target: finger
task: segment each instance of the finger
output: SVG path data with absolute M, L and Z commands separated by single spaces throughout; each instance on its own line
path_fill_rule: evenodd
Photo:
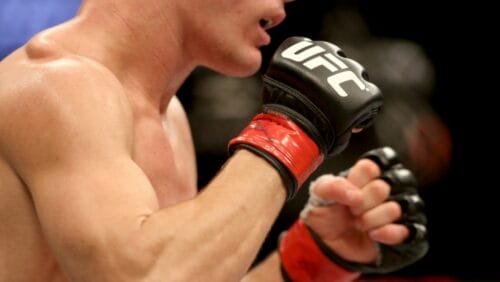
M 380 179 L 375 179 L 377 180 L 372 181 L 363 187 L 362 192 L 362 200 L 360 204 L 356 206 L 351 209 L 354 215 L 358 216 L 363 213 L 373 208 L 387 200 L 390 194 L 391 189 L 387 182 Z
M 334 240 L 343 234 L 346 230 L 351 228 L 354 221 L 354 218 L 346 206 L 338 204 L 322 207 L 318 207 L 311 210 L 306 218 L 302 218 L 306 224 L 310 227 L 324 240 Z
M 388 245 L 395 245 L 404 242 L 410 233 L 409 229 L 404 225 L 400 224 L 387 224 L 379 228 L 372 230 L 368 233 L 371 239 L 378 242 Z
M 396 221 L 401 217 L 402 211 L 400 205 L 393 201 L 389 201 L 391 202 L 386 202 L 362 214 L 356 221 L 357 227 L 364 231 L 371 230 Z
M 380 169 L 376 163 L 371 160 L 367 159 L 358 160 L 350 170 L 347 179 L 353 184 L 359 187 L 362 187 L 369 183 L 372 180 L 380 176 Z
M 344 178 L 331 175 L 322 175 L 315 180 L 311 185 L 311 193 L 320 198 L 327 201 L 334 201 L 348 206 L 352 206 L 359 205 L 362 199 L 362 193 L 360 189 L 348 181 Z

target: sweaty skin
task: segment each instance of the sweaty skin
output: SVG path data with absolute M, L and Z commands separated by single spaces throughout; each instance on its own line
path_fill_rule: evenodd
M 199 281 L 200 277 L 215 281 L 238 281 L 245 275 L 284 202 L 285 192 L 278 174 L 267 162 L 246 151 L 238 152 L 205 190 L 197 197 L 194 152 L 186 116 L 174 94 L 196 65 L 207 65 L 233 75 L 245 75 L 255 72 L 260 64 L 260 46 L 266 43 L 266 34 L 258 21 L 263 17 L 275 18 L 276 25 L 284 18 L 283 0 L 271 1 L 263 6 L 252 1 L 240 1 L 230 4 L 240 12 L 252 10 L 247 16 L 235 15 L 242 23 L 226 27 L 238 30 L 242 40 L 229 40 L 226 47 L 217 42 L 201 50 L 185 41 L 194 38 L 211 41 L 214 34 L 201 29 L 201 22 L 194 21 L 189 30 L 179 30 L 188 10 L 207 6 L 204 1 L 179 1 L 172 7 L 157 7 L 156 1 L 85 1 L 77 17 L 66 23 L 38 34 L 25 45 L 3 60 L 0 67 L 0 281 Z M 220 13 L 228 7 L 227 1 L 214 1 Z M 151 24 L 153 17 L 163 24 Z M 202 31 L 206 38 L 195 35 Z M 221 54 L 220 49 L 225 60 L 219 63 Z M 242 50 L 238 54 L 229 50 Z
M 261 64 L 260 47 L 269 43 L 270 38 L 260 23 L 262 19 L 271 19 L 275 26 L 284 19 L 284 0 L 166 0 L 84 0 L 78 15 L 68 22 L 38 34 L 25 45 L 0 62 L 0 281 L 18 282 L 25 281 L 241 281 L 280 281 L 279 260 L 276 253 L 244 278 L 285 201 L 286 192 L 278 172 L 263 159 L 245 150 L 237 151 L 201 193 L 197 194 L 194 152 L 186 116 L 175 94 L 190 73 L 198 66 L 206 66 L 227 75 L 243 76 L 255 73 Z M 348 206 L 363 202 L 361 190 L 353 185 L 333 185 L 323 185 L 329 192 L 324 195 Z M 366 238 L 366 242 L 391 238 L 396 244 L 404 239 L 404 232 Z M 340 236 L 331 239 L 348 255 L 351 250 Z M 357 261 L 374 261 L 377 253 L 370 249 L 367 256 L 357 257 Z M 384 201 L 378 200 L 356 211 L 360 213 Z M 393 221 L 394 217 L 369 227 L 375 229 Z M 346 199 L 344 189 L 351 190 L 354 196 Z M 352 228 L 352 225 L 329 227 L 339 229 Z M 331 230 L 324 226 L 321 232 L 328 235 Z M 320 215 L 312 224 L 323 222 Z M 357 183 L 363 186 L 368 180 Z
M 52 141 L 54 146 L 64 146 L 64 142 L 71 142 L 71 132 L 83 135 L 99 133 L 97 132 L 77 132 L 82 125 L 60 119 L 87 118 L 88 122 L 103 123 L 98 125 L 105 132 L 100 132 L 105 137 L 109 131 L 107 127 L 112 127 L 113 134 L 122 134 L 125 140 L 116 140 L 123 150 L 122 155 L 126 155 L 139 166 L 149 181 L 144 188 L 150 208 L 154 210 L 193 198 L 196 193 L 196 176 L 193 149 L 185 115 L 181 106 L 176 98 L 172 99 L 165 113 L 154 113 L 148 106 L 147 101 L 140 101 L 140 95 L 118 96 L 124 92 L 109 72 L 94 63 L 78 57 L 66 55 L 61 48 L 38 38 L 31 41 L 28 45 L 11 56 L 2 64 L 1 81 L 13 81 L 9 86 L 22 89 L 27 86 L 39 91 L 24 90 L 14 93 L 2 92 L 1 98 L 4 103 L 12 103 L 12 108 L 2 107 L 2 113 L 17 123 L 12 139 L 18 142 L 2 155 L 14 155 L 13 150 L 22 150 L 31 143 L 44 140 L 30 140 L 32 135 L 57 134 L 58 139 Z M 9 257 L 0 256 L 1 265 L 10 271 L 0 275 L 9 275 L 1 281 L 33 281 L 37 278 L 46 281 L 57 280 L 61 273 L 46 242 L 39 222 L 31 193 L 38 192 L 41 196 L 44 191 L 34 191 L 34 187 L 26 186 L 16 169 L 3 158 L 0 162 L 0 214 L 2 221 L 0 228 L 0 249 L 2 254 L 10 253 Z M 97 107 L 90 111 L 82 109 L 82 115 L 76 116 L 76 111 L 64 113 L 62 107 L 72 107 L 71 103 L 85 103 L 76 106 Z M 95 85 L 92 93 L 76 93 L 77 89 L 84 86 L 86 78 Z M 60 195 L 54 194 L 54 203 L 72 200 L 64 198 L 70 196 L 72 187 L 60 187 L 68 190 L 66 196 L 62 190 Z M 111 100 L 101 93 L 107 89 L 97 85 L 102 83 L 107 85 L 109 91 L 116 93 Z M 71 130 L 59 130 L 58 126 L 72 126 Z M 64 92 L 74 92 L 70 97 L 62 97 Z M 40 114 L 52 112 L 48 118 L 43 118 Z M 93 206 L 87 206 L 83 203 L 82 208 L 91 210 Z M 80 185 L 91 180 L 91 176 L 86 180 L 82 179 Z M 58 212 L 52 206 L 47 212 Z M 18 105 L 22 102 L 27 104 L 22 108 Z M 79 148 L 83 152 L 90 148 Z M 113 203 L 114 199 L 109 199 L 109 205 Z M 20 144 L 25 137 L 26 144 Z M 33 168 L 41 171 L 45 168 Z M 8 129 L 2 128 L 9 135 Z M 35 120 L 39 116 L 43 120 Z M 99 217 L 97 213 L 91 216 Z
M 234 274 L 217 266 L 227 258 L 227 267 L 246 256 L 249 264 L 264 233 L 272 221 L 266 218 L 278 212 L 284 196 L 277 173 L 264 162 L 246 152 L 239 153 L 231 167 L 238 166 L 242 159 L 246 164 L 259 163 L 268 181 L 257 175 L 248 175 L 246 199 L 234 192 L 223 193 L 226 187 L 216 188 L 225 196 L 216 198 L 209 193 L 190 202 L 197 193 L 194 153 L 186 116 L 178 100 L 173 96 L 164 114 L 154 110 L 141 93 L 123 87 L 107 69 L 87 59 L 68 54 L 59 46 L 37 37 L 6 60 L 0 67 L 0 81 L 11 81 L 9 87 L 17 91 L 2 91 L 0 95 L 2 120 L 8 117 L 11 122 L 2 122 L 2 158 L 0 162 L 0 213 L 1 217 L 0 248 L 1 252 L 0 260 L 3 271 L 0 275 L 1 281 L 65 281 L 59 261 L 64 261 L 66 269 L 75 281 L 97 281 L 122 277 L 124 282 L 133 277 L 162 277 L 161 281 L 171 281 L 164 273 L 166 269 L 176 269 L 172 281 L 190 281 L 189 275 L 200 275 L 196 269 L 214 268 L 212 277 L 225 277 L 222 281 L 245 270 L 235 268 Z M 255 225 L 239 224 L 236 219 L 244 214 L 253 215 L 250 207 L 263 200 L 269 205 L 260 209 Z M 253 185 L 254 180 L 269 189 L 258 193 L 267 194 L 268 200 L 257 198 L 250 200 L 257 190 Z M 247 242 L 254 248 L 239 247 L 244 237 L 239 228 L 256 235 Z M 220 240 L 234 247 L 215 250 L 203 242 L 212 242 Z M 154 256 L 161 252 L 170 253 L 161 261 L 148 265 Z M 222 172 L 218 179 L 226 186 L 235 180 Z M 184 207 L 171 212 L 165 208 L 184 201 Z M 199 242 L 200 249 L 184 249 L 193 241 Z M 175 247 L 165 248 L 167 239 L 177 243 Z M 216 260 L 203 259 L 203 255 L 220 257 Z M 232 224 L 239 227 L 234 230 L 225 227 Z M 108 261 L 94 262 L 97 257 Z M 236 251 L 242 256 L 229 256 Z

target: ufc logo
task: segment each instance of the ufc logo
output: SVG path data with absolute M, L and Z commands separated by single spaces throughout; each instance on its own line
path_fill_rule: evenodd
M 341 84 L 347 81 L 353 81 L 363 92 L 366 88 L 366 85 L 349 69 L 347 65 L 338 58 L 321 47 L 309 41 L 300 41 L 284 50 L 281 54 L 282 57 L 302 64 L 304 66 L 310 70 L 320 67 L 323 67 L 329 70 L 333 74 L 327 78 L 328 84 L 332 87 L 339 96 L 344 97 L 348 96 L 347 92 L 342 88 Z

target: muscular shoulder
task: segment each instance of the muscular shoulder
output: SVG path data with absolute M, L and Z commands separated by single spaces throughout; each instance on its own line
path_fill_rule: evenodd
M 116 78 L 103 67 L 87 59 L 67 55 L 51 50 L 37 50 L 43 52 L 33 55 L 28 44 L 0 64 L 0 150 L 8 147 L 8 155 L 23 155 L 34 159 L 42 157 L 36 150 L 43 152 L 73 150 L 78 146 L 90 145 L 97 140 L 101 144 L 114 138 L 113 143 L 123 140 L 121 146 L 127 146 L 131 129 L 131 113 L 124 91 Z
M 15 100 L 29 99 L 33 101 L 46 101 L 51 98 L 63 99 L 62 101 L 69 102 L 74 99 L 79 100 L 83 99 L 91 103 L 100 102 L 118 102 L 125 95 L 121 95 L 123 91 L 120 84 L 110 71 L 94 61 L 81 57 L 64 53 L 56 48 L 52 48 L 45 43 L 31 42 L 5 60 L 0 67 L 3 74 L 0 79 L 6 88 L 0 88 L 0 100 L 8 97 Z
M 2 87 L 0 89 L 0 100 L 20 101 L 27 98 L 33 101 L 46 101 L 51 98 L 63 99 L 65 102 L 74 99 L 84 99 L 91 103 L 113 99 L 118 102 L 123 95 L 119 95 L 123 92 L 120 84 L 110 71 L 94 61 L 86 58 L 65 53 L 61 48 L 52 43 L 39 39 L 34 39 L 0 63 L 0 79 Z

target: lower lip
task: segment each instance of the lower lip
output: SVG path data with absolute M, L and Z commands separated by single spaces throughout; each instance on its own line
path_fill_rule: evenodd
M 261 29 L 260 42 L 259 42 L 261 46 L 269 45 L 271 42 L 271 38 L 269 34 L 262 28 Z

